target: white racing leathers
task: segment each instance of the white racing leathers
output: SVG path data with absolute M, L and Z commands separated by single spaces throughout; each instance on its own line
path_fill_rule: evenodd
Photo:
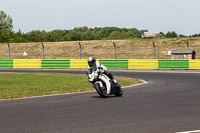
M 95 63 L 97 64 L 93 67 L 88 66 L 88 70 L 91 71 L 93 71 L 97 68 L 103 73 L 108 70 L 107 69 L 103 64 L 102 64 L 98 62 Z

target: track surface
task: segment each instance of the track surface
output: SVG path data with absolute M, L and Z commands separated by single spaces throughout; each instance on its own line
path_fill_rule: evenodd
M 113 76 L 122 76 L 147 80 L 148 84 L 124 89 L 124 93 L 123 97 L 100 98 L 97 93 L 93 92 L 82 94 L 75 94 L 25 99 L 21 99 L 0 101 L 0 133 L 123 133 L 168 133 L 182 131 L 200 130 L 200 73 L 188 71 L 184 72 L 186 71 L 172 71 L 172 73 L 148 71 L 149 72 L 127 71 L 120 71 L 122 72 L 113 71 Z M 16 70 L 12 69 L 8 70 L 0 69 L 0 72 L 48 72 L 77 73 L 83 74 L 83 71 L 57 70 Z

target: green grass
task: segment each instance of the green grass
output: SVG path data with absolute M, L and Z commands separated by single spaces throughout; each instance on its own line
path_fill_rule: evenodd
M 80 92 L 94 90 L 90 83 L 88 82 L 86 77 L 85 75 L 65 74 L 44 73 L 0 73 L 0 99 L 7 99 L 18 98 L 36 96 L 65 93 L 70 92 Z M 121 86 L 131 85 L 141 83 L 143 82 L 136 79 L 131 79 L 123 77 L 116 77 L 116 78 Z

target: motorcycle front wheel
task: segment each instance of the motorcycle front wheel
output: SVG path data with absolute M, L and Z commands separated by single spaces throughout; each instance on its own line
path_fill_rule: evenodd
M 97 92 L 100 96 L 104 98 L 108 97 L 107 93 L 107 89 L 105 85 L 103 83 L 103 87 L 99 86 L 101 85 L 97 83 L 95 88 Z

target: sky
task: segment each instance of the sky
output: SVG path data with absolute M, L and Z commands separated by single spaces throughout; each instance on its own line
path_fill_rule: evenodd
M 8 15 L 12 17 L 13 21 L 13 30 L 16 32 L 20 30 L 25 33 L 29 32 L 33 30 L 41 30 L 50 31 L 58 29 L 63 30 L 68 30 L 72 29 L 76 27 L 81 27 L 86 26 L 90 28 L 101 27 L 108 27 L 131 28 L 136 28 L 140 30 L 144 30 L 145 29 L 152 32 L 162 32 L 166 33 L 169 31 L 174 31 L 179 34 L 187 35 L 200 34 L 200 16 L 199 18 L 200 10 L 199 6 L 200 4 L 200 0 L 0 0 L 0 10 L 2 10 Z

